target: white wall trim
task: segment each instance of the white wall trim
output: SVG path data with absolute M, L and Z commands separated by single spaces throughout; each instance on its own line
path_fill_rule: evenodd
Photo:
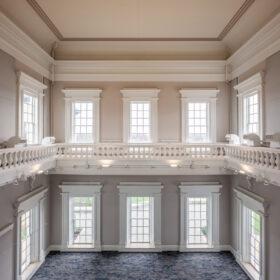
M 227 74 L 227 80 L 231 80 L 241 75 L 247 71 L 251 68 L 260 63 L 272 55 L 280 50 L 280 13 L 279 13 L 271 20 L 236 51 L 232 56 L 227 59 L 226 64 L 228 73 Z
M 7 233 L 13 230 L 14 226 L 14 224 L 12 223 L 9 224 L 1 228 L 0 229 L 0 238 L 6 234 Z
M 202 89 L 196 88 L 192 88 L 188 89 L 180 89 L 179 91 L 181 95 L 181 137 L 182 143 L 189 143 L 188 137 L 187 116 L 187 104 L 190 102 L 196 102 L 194 101 L 203 102 L 207 102 L 209 107 L 208 125 L 209 133 L 209 141 L 215 143 L 216 141 L 216 134 L 217 136 L 216 127 L 216 107 L 217 95 L 221 90 L 210 88 L 206 89 L 206 88 Z
M 60 250 L 67 251 L 101 251 L 101 190 L 103 186 L 100 182 L 63 182 L 58 186 L 61 190 L 62 202 L 62 242 Z M 69 224 L 70 218 L 70 202 L 72 197 L 81 195 L 90 196 L 94 197 L 94 215 L 93 220 L 94 224 L 93 229 L 94 229 L 93 248 L 73 248 L 70 239 L 70 228 Z
M 74 101 L 91 101 L 93 105 L 93 120 L 94 124 L 93 135 L 93 139 L 94 143 L 98 143 L 100 139 L 100 95 L 102 90 L 98 88 L 66 88 L 62 90 L 65 96 L 65 143 L 72 143 L 72 121 L 73 115 L 72 110 L 73 110 L 72 106 Z
M 123 98 L 123 142 L 128 143 L 130 142 L 130 103 L 134 101 L 146 101 L 150 102 L 151 106 L 151 143 L 156 143 L 158 140 L 158 95 L 161 89 L 153 88 L 133 88 L 129 89 L 122 89 L 121 91 Z
M 52 70 L 52 66 L 54 63 L 54 59 L 46 52 L 35 42 L 19 28 L 7 17 L 0 11 L 0 48 L 7 53 L 26 65 L 27 65 L 40 74 L 45 77 L 51 80 L 53 79 Z

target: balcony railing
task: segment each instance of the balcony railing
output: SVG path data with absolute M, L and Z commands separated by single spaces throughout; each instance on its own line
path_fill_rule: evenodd
M 31 146 L 22 148 L 0 149 L 0 171 L 34 164 L 51 158 L 61 160 L 92 159 L 100 160 L 104 159 L 121 160 L 194 160 L 224 159 L 232 160 L 258 167 L 276 170 L 280 170 L 280 150 L 260 147 L 234 146 L 221 143 L 215 144 L 95 144 L 57 144 L 50 146 Z

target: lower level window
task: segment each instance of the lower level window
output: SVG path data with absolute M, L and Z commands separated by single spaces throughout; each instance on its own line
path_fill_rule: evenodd
M 23 273 L 30 264 L 31 262 L 31 244 L 32 246 L 31 242 L 32 224 L 32 220 L 31 222 L 32 216 L 32 210 L 28 210 L 30 211 L 27 211 L 22 215 L 20 219 L 21 229 L 21 273 Z
M 207 245 L 208 243 L 208 198 L 204 197 L 197 197 L 191 198 L 191 197 L 187 199 L 187 215 L 186 215 L 188 220 L 186 224 L 187 224 L 187 229 L 188 235 L 187 246 L 196 245 Z
M 150 245 L 153 241 L 153 219 L 152 215 L 153 211 L 153 197 L 128 197 L 127 199 L 128 205 L 127 209 L 129 210 L 127 214 L 128 220 L 127 235 L 128 245 L 141 244 L 145 247 L 145 244 Z
M 73 197 L 72 200 L 72 223 L 73 221 L 72 232 L 73 244 L 93 244 L 93 239 L 94 241 L 93 234 L 93 208 L 94 210 L 93 203 L 93 197 Z

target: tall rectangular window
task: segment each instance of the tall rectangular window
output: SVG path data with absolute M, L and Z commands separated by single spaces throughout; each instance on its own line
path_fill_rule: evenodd
M 151 140 L 151 103 L 149 102 L 131 102 L 130 105 L 130 142 L 135 143 L 141 143 L 150 142 Z
M 38 142 L 38 97 L 36 97 L 25 92 L 23 95 L 23 137 L 26 138 L 28 144 L 37 144 Z
M 187 228 L 187 235 L 188 237 L 187 242 L 187 246 L 196 245 L 207 245 L 208 243 L 208 198 L 204 197 L 189 197 L 187 200 L 187 208 L 186 206 L 187 212 L 187 224 L 186 222 Z
M 244 132 L 245 134 L 250 133 L 254 133 L 259 135 L 260 131 L 259 130 L 259 100 L 258 93 L 254 93 L 244 97 L 244 126 L 245 130 Z
M 75 143 L 88 143 L 93 142 L 94 137 L 93 134 L 94 129 L 93 128 L 94 123 L 93 116 L 93 104 L 92 102 L 82 101 L 76 101 L 72 103 L 73 108 L 72 109 L 72 142 Z
M 30 210 L 24 213 L 21 217 L 20 221 L 21 225 L 21 272 L 22 274 L 29 265 L 30 265 L 31 261 L 31 230 L 32 226 L 31 219 L 32 211 Z
M 152 237 L 153 227 L 152 223 L 153 221 L 152 217 L 153 209 L 153 197 L 128 197 L 128 208 L 127 206 L 128 211 L 127 216 L 128 214 L 128 225 L 127 230 L 128 228 L 127 235 L 128 235 L 127 239 L 129 244 L 149 244 L 153 242 L 153 235 Z
M 194 142 L 192 143 L 203 142 L 209 142 L 209 104 L 206 102 L 189 102 L 185 105 L 187 106 L 187 111 L 186 109 L 187 115 L 187 122 L 186 120 L 187 128 L 186 127 L 188 143 L 189 142 Z
M 73 244 L 92 244 L 94 240 L 93 235 L 93 219 L 94 215 L 93 210 L 93 197 L 73 197 L 72 200 L 72 223 L 73 221 L 72 232 Z
M 250 260 L 250 264 L 255 268 L 257 272 L 260 272 L 260 235 L 261 221 L 260 215 L 255 212 L 251 210 L 247 210 L 249 211 L 249 230 L 248 232 L 249 236 L 250 250 L 249 248 Z

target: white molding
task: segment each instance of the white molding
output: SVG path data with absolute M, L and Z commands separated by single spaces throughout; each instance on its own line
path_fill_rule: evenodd
M 183 182 L 179 185 L 180 193 L 180 252 L 193 252 L 200 251 L 198 252 L 216 251 L 220 251 L 220 240 L 219 235 L 220 229 L 219 225 L 220 209 L 219 204 L 220 190 L 223 186 L 218 182 Z M 187 201 L 188 197 L 200 197 L 202 196 L 208 198 L 208 246 L 205 248 L 192 248 L 187 246 L 188 235 L 187 226 L 187 208 Z
M 7 17 L 0 11 L 0 48 L 7 53 L 17 59 L 17 60 L 30 67 L 35 71 L 45 77 L 51 80 L 53 79 L 52 70 L 52 66 L 54 63 L 54 59 L 46 52 L 35 42 L 19 28 Z
M 209 107 L 208 117 L 209 141 L 215 144 L 217 132 L 216 129 L 216 106 L 217 94 L 221 91 L 214 88 L 187 88 L 179 90 L 181 96 L 181 140 L 183 144 L 189 142 L 188 138 L 187 117 L 187 104 L 190 102 L 207 102 Z
M 37 116 L 38 114 L 37 127 L 37 133 L 38 143 L 32 143 L 35 144 L 40 144 L 43 137 L 43 132 L 44 122 L 43 118 L 44 108 L 44 103 L 43 98 L 44 96 L 43 91 L 48 88 L 47 87 L 46 85 L 40 82 L 32 77 L 21 71 L 19 71 L 18 73 L 17 71 L 18 83 L 18 118 L 17 122 L 18 130 L 18 134 L 21 138 L 23 135 L 23 123 L 24 125 L 23 118 L 23 97 L 25 92 L 34 96 L 38 98 L 38 106 L 37 111 L 38 109 Z
M 100 182 L 64 182 L 59 185 L 60 190 L 61 188 L 62 204 L 62 232 L 61 230 L 62 238 L 60 250 L 63 251 L 101 251 L 101 190 L 103 186 Z M 94 230 L 92 247 L 88 248 L 83 247 L 77 248 L 71 244 L 70 235 L 70 223 L 69 225 L 70 217 L 70 202 L 72 197 L 77 196 L 81 196 L 83 195 L 88 196 L 92 196 L 94 200 L 94 207 L 93 211 L 94 215 L 93 220 L 94 225 L 93 228 Z
M 72 109 L 73 102 L 78 101 L 91 101 L 93 105 L 93 111 L 94 117 L 93 115 L 94 128 L 92 132 L 93 134 L 93 142 L 98 144 L 100 137 L 100 95 L 103 89 L 95 88 L 66 88 L 62 90 L 65 96 L 65 143 L 72 143 L 72 117 L 73 119 L 72 113 L 73 107 Z
M 153 88 L 131 88 L 129 89 L 122 89 L 121 91 L 123 98 L 123 142 L 128 143 L 130 142 L 130 103 L 134 101 L 147 101 L 151 103 L 151 143 L 156 143 L 158 140 L 158 95 L 161 89 Z
M 55 61 L 55 81 L 95 81 L 99 82 L 110 81 L 147 81 L 162 82 L 173 81 L 182 82 L 193 81 L 200 82 L 212 81 L 221 82 L 225 81 L 225 60 L 195 60 L 189 61 L 185 60 L 177 61 L 138 60 L 122 61 L 75 61 Z
M 234 89 L 238 91 L 238 124 L 239 136 L 242 140 L 243 139 L 243 135 L 248 133 L 245 128 L 245 119 L 246 117 L 244 113 L 244 101 L 246 97 L 247 96 L 256 92 L 258 94 L 259 106 L 259 135 L 262 140 L 264 137 L 264 125 L 265 121 L 264 110 L 264 72 L 259 72 L 254 75 L 250 77 L 242 82 L 233 87 L 235 88 Z
M 12 223 L 9 224 L 1 228 L 0 229 L 0 238 L 6 234 L 7 233 L 13 230 L 14 226 L 14 224 Z
M 235 52 L 231 57 L 227 59 L 226 63 L 228 72 L 227 75 L 227 80 L 231 80 L 241 75 L 256 65 L 264 61 L 269 57 L 280 50 L 280 13 L 279 13 L 263 27 Z
M 147 194 L 160 194 L 162 189 L 165 187 L 159 182 L 120 182 L 118 186 L 117 184 L 117 188 L 118 188 L 120 193 L 124 193 L 128 195 L 140 195 L 144 193 Z

